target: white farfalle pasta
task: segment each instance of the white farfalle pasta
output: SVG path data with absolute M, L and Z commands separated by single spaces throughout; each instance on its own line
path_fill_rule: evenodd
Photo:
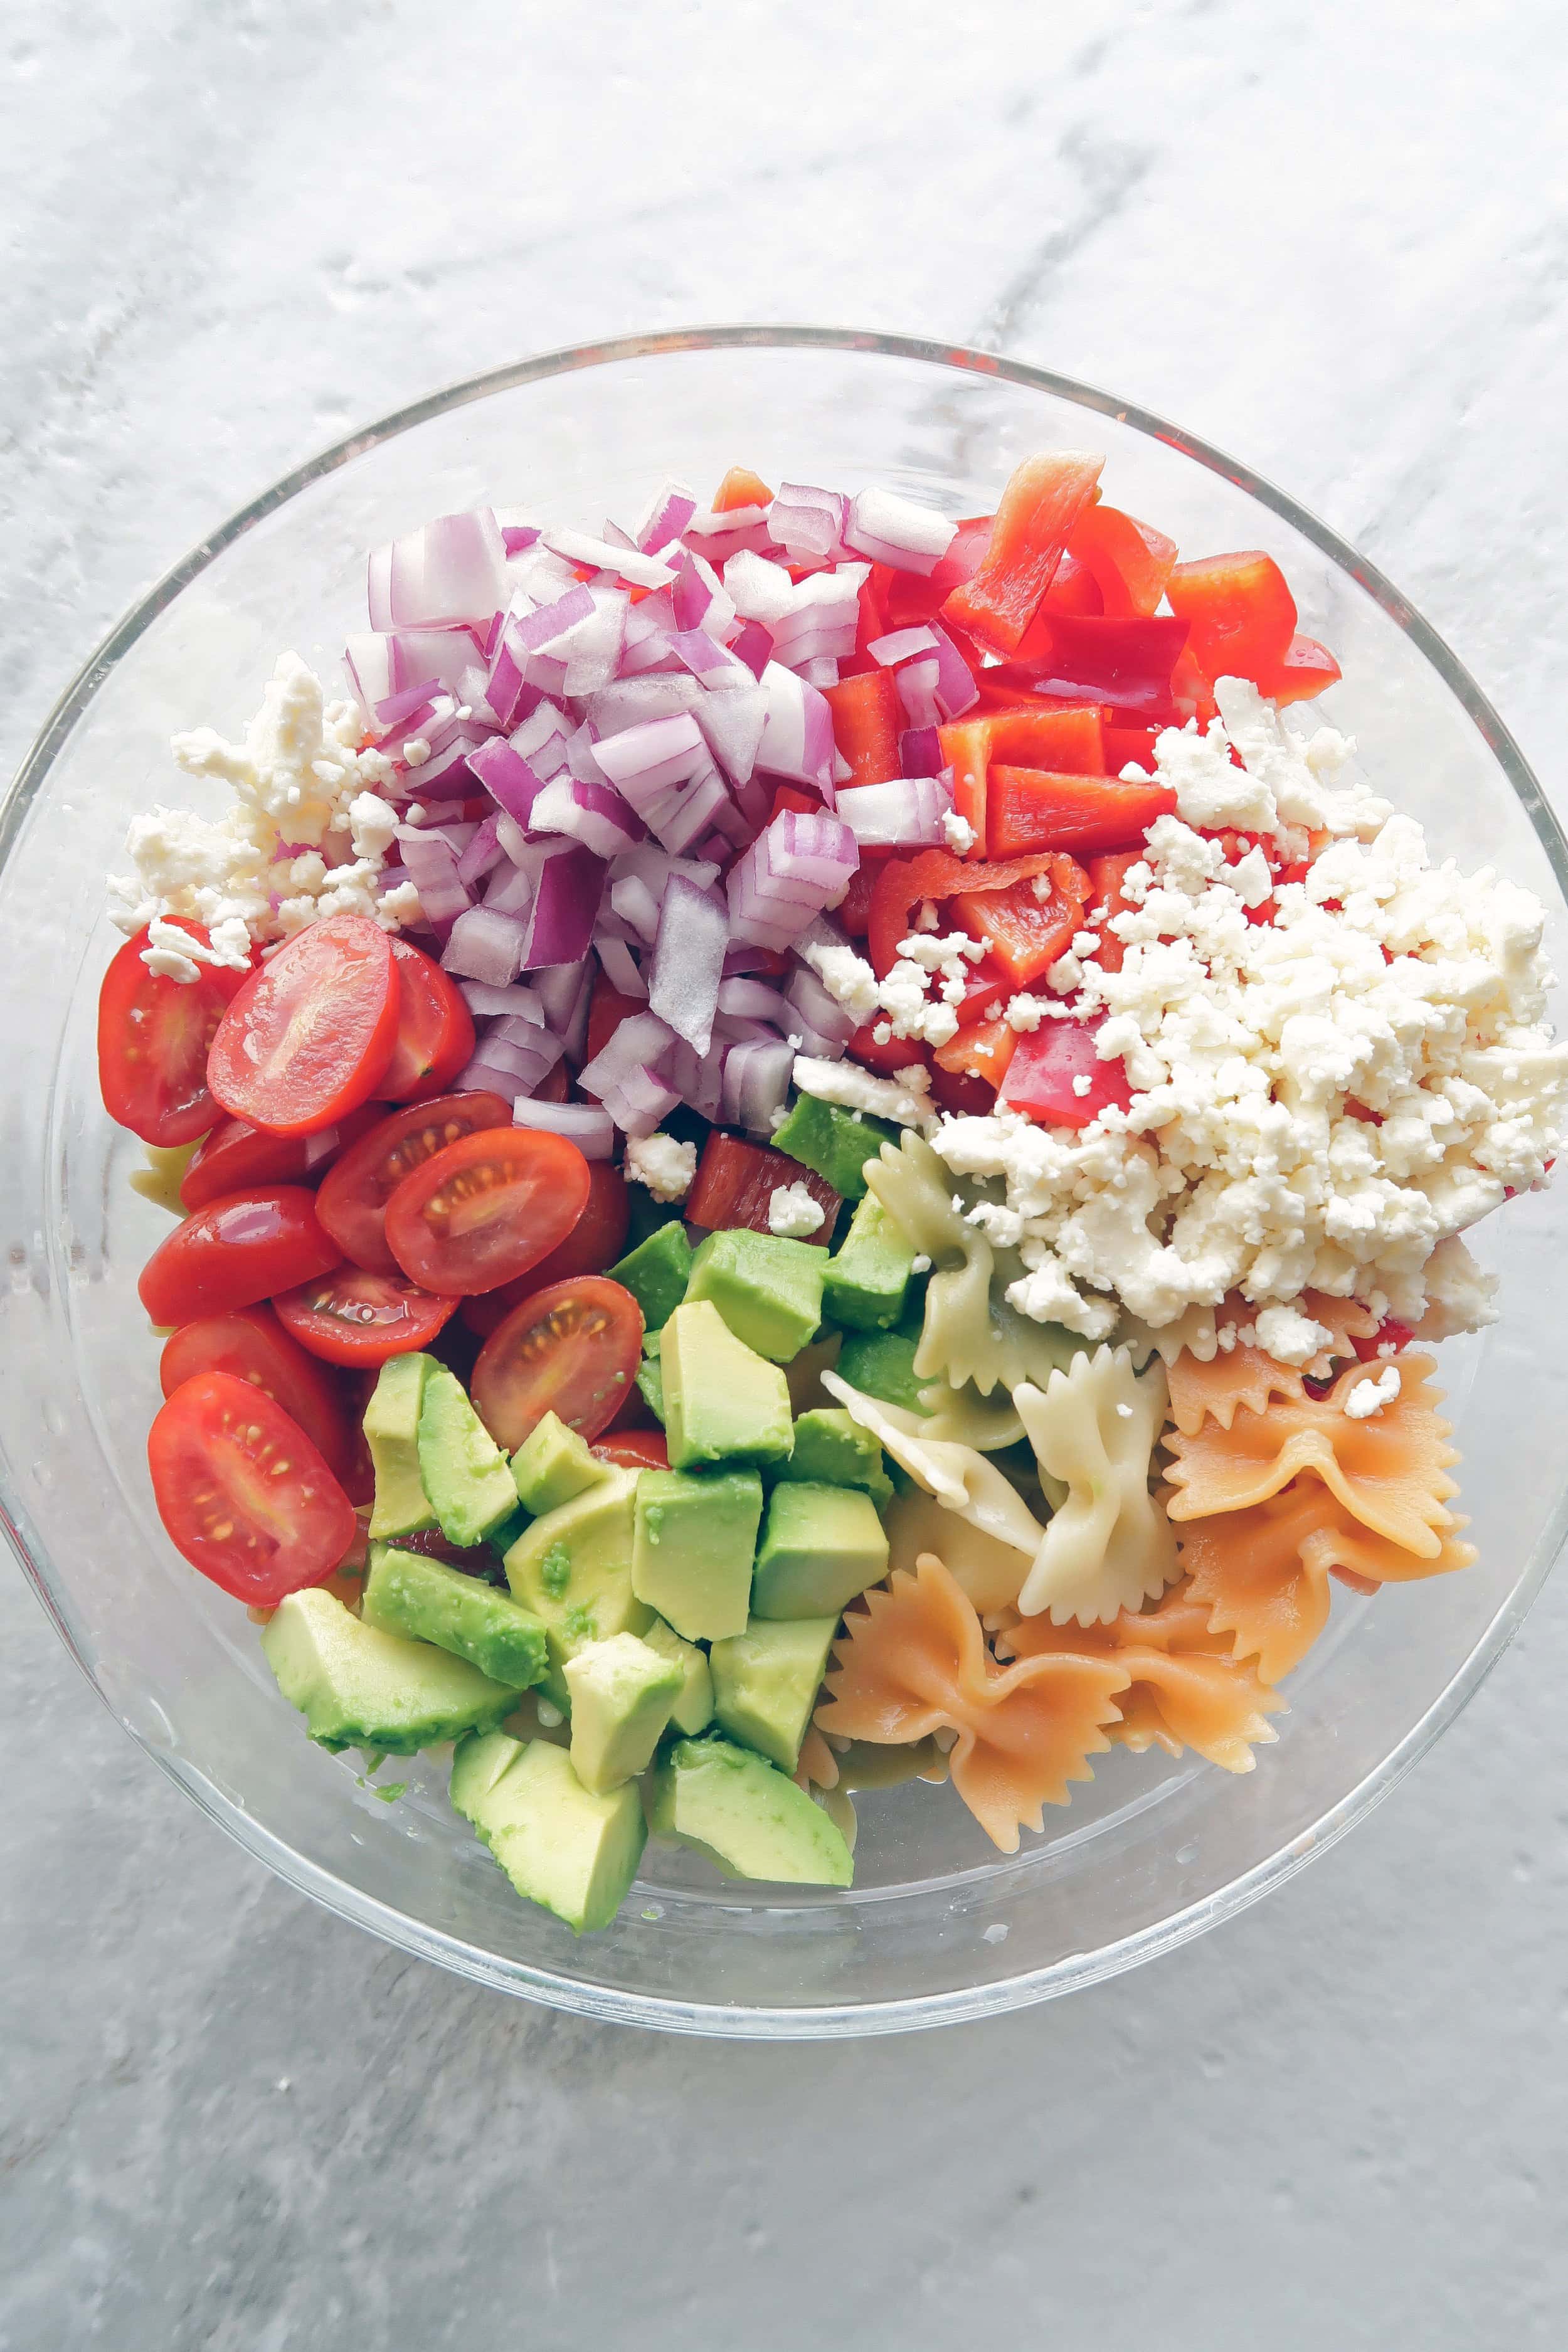
M 952 1390 L 936 1382 L 921 1391 L 921 1402 L 927 1418 L 924 1434 L 931 1438 L 967 1445 L 985 1454 L 1022 1443 L 1025 1437 L 1024 1424 L 1006 1390 L 997 1389 L 988 1397 L 981 1397 L 971 1386 Z
M 984 1531 L 921 1488 L 898 1494 L 884 1514 L 889 1544 L 889 1569 L 914 1572 L 923 1556 L 938 1557 L 984 1619 L 1014 1608 L 1031 1562 L 1029 1554 Z
M 926 1438 L 924 1419 L 858 1391 L 835 1372 L 826 1372 L 822 1384 L 858 1423 L 873 1433 L 894 1461 L 921 1487 L 963 1518 L 1021 1553 L 1037 1554 L 1044 1530 L 1005 1474 L 973 1447 Z
M 1158 1500 L 1148 1491 L 1152 1455 L 1166 1420 L 1168 1394 L 1164 1366 L 1156 1363 L 1141 1378 L 1135 1374 L 1130 1350 L 1101 1346 L 1093 1355 L 1080 1354 L 1067 1371 L 1054 1373 L 1044 1390 L 1023 1383 L 1013 1396 L 1043 1473 L 1064 1482 L 1069 1491 L 1045 1531 L 1016 1604 L 1026 1617 L 1048 1611 L 1052 1623 L 1101 1623 L 1158 1594 L 1181 1573 L 1174 1534 Z

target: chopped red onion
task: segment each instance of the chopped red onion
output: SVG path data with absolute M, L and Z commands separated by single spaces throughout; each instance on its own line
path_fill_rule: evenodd
M 724 959 L 724 975 L 726 980 L 734 975 L 742 975 L 773 970 L 772 951 L 752 943 L 731 940 Z
M 567 740 L 565 745 L 565 766 L 574 779 L 591 781 L 604 787 L 606 781 L 597 761 L 595 746 L 597 739 L 590 722 L 584 720 Z
M 625 1132 L 639 1137 L 651 1134 L 679 1097 L 663 1076 L 663 1066 L 676 1038 L 665 1023 L 650 1013 L 624 1018 L 599 1054 L 584 1066 L 578 1079 L 582 1089 L 596 1097 Z
M 474 662 L 479 646 L 473 632 L 464 625 L 447 628 L 408 629 L 350 635 L 343 655 L 356 697 L 364 711 L 374 710 L 383 727 L 394 726 L 405 713 L 400 710 L 384 713 L 380 707 L 390 698 L 400 697 L 417 685 L 432 681 L 455 692 L 465 667 Z
M 866 565 L 846 564 L 835 572 L 812 574 L 794 587 L 791 609 L 779 619 L 767 621 L 775 641 L 775 658 L 785 666 L 797 668 L 810 661 L 847 657 L 854 653 L 858 618 L 858 593 L 868 572 Z
M 741 684 L 732 683 L 728 673 L 692 711 L 717 762 L 735 788 L 748 784 L 754 771 L 767 718 L 768 698 L 744 667 L 737 665 Z M 745 837 L 749 837 L 762 814 L 760 809 Z
M 899 695 L 910 729 L 921 729 L 941 724 L 944 716 L 936 695 L 942 671 L 939 657 L 933 653 L 922 656 L 904 665 L 895 675 Z
M 633 534 L 636 545 L 646 554 L 654 555 L 679 535 L 698 511 L 696 497 L 684 483 L 671 478 L 660 487 Z
M 455 1090 L 491 1090 L 514 1098 L 531 1094 L 561 1059 L 563 1050 L 562 1041 L 548 1030 L 521 1024 L 517 1036 L 503 1036 L 494 1029 L 480 1041 L 474 1056 L 454 1085 Z
M 716 639 L 722 638 L 736 620 L 735 604 L 710 565 L 700 555 L 686 551 L 681 557 L 672 591 L 674 614 L 679 631 L 702 630 Z
M 513 749 L 521 754 L 541 777 L 547 778 L 556 772 L 566 763 L 567 747 L 574 730 L 573 723 L 554 703 L 542 700 L 508 738 Z
M 437 927 L 451 922 L 472 906 L 472 895 L 458 877 L 457 857 L 450 845 L 436 834 L 400 826 L 397 835 L 405 869 L 416 888 L 426 918 Z
M 516 857 L 513 845 L 506 837 L 505 829 L 509 821 L 503 818 L 498 822 L 498 831 L 508 851 L 509 863 L 498 869 L 486 885 L 483 904 L 496 912 L 526 920 L 531 908 L 536 885 L 536 870 L 527 860 L 531 845 L 525 842 L 520 845 L 523 856 Z
M 844 536 L 847 547 L 891 568 L 928 576 L 951 549 L 958 526 L 932 510 L 879 488 L 862 490 L 852 499 Z
M 931 726 L 908 730 L 901 734 L 900 746 L 901 773 L 907 777 L 934 776 L 942 772 L 944 763 L 937 728 Z
M 759 681 L 773 655 L 772 634 L 759 619 L 750 618 L 743 621 L 729 649 L 737 657 L 743 662 Z
M 443 967 L 450 973 L 479 981 L 494 987 L 506 987 L 516 980 L 522 964 L 525 933 L 521 919 L 489 906 L 469 908 L 458 916 L 441 959 Z
M 881 636 L 868 643 L 866 649 L 873 660 L 882 667 L 891 667 L 920 655 L 936 653 L 939 642 L 933 629 L 924 625 L 905 628 Z
M 540 793 L 533 804 L 530 828 L 537 835 L 557 835 L 572 837 L 600 857 L 613 857 L 644 837 L 644 828 L 622 797 L 609 784 L 562 774 L 552 779 Z
M 749 551 L 740 551 L 724 566 L 724 587 L 741 617 L 763 623 L 773 634 L 795 609 L 796 588 L 784 563 Z
M 511 742 L 498 737 L 490 739 L 476 751 L 470 763 L 476 778 L 497 805 L 525 829 L 531 823 L 532 808 L 545 782 L 530 761 L 516 751 Z
M 563 1039 L 567 1053 L 575 1056 L 581 1050 L 591 1003 L 593 973 L 589 960 L 585 957 L 574 964 L 542 969 L 536 973 L 533 985 L 549 1027 Z
M 776 1029 L 782 1026 L 783 1004 L 777 987 L 748 977 L 732 976 L 722 979 L 717 993 L 717 1010 L 728 1017 L 771 1023 Z
M 795 1051 L 787 1042 L 760 1042 L 733 1045 L 725 1058 L 721 1114 L 726 1123 L 742 1125 L 749 1132 L 765 1137 L 772 1134 L 787 1098 Z
M 568 530 L 547 530 L 543 534 L 544 546 L 575 566 L 610 572 L 631 584 L 651 588 L 668 587 L 676 576 L 670 566 L 655 560 L 651 554 L 628 547 L 619 547 L 584 533 Z
M 602 931 L 595 938 L 594 948 L 609 984 L 621 995 L 647 1001 L 647 986 L 634 955 L 623 940 L 605 935 Z
M 458 858 L 458 878 L 470 889 L 500 862 L 505 853 L 497 836 L 497 819 L 490 816 L 476 826 L 472 838 Z
M 839 663 L 837 657 L 820 656 L 801 661 L 797 666 L 797 673 L 805 682 L 820 691 L 837 685 L 839 681 Z
M 716 1037 L 707 1055 L 700 1056 L 683 1041 L 678 1039 L 666 1061 L 669 1082 L 675 1087 L 680 1099 L 705 1118 L 717 1121 L 721 1107 L 723 1066 L 729 1045 Z
M 761 682 L 768 698 L 766 718 L 756 763 L 769 772 L 790 780 L 816 784 L 830 805 L 832 764 L 834 751 L 831 710 L 820 693 L 776 662 L 769 664 Z
M 816 912 L 841 898 L 858 864 L 858 851 L 849 828 L 833 815 L 782 811 L 732 866 L 726 884 L 732 935 L 779 950 L 788 947 Z
M 575 1144 L 588 1160 L 607 1160 L 613 1157 L 616 1142 L 616 1128 L 609 1113 L 598 1105 L 544 1102 L 520 1097 L 513 1104 L 513 1124 L 560 1134 Z
M 649 1002 L 651 1010 L 701 1056 L 709 1049 L 728 930 L 724 908 L 682 877 L 671 876 L 658 916 L 657 940 L 649 983 Z
M 793 972 L 785 989 L 785 1000 L 816 1038 L 836 1044 L 841 1051 L 858 1026 L 855 1018 L 832 998 L 813 972 L 802 965 Z
M 579 962 L 588 950 L 607 872 L 605 863 L 578 843 L 541 845 L 537 880 L 521 963 L 528 970 Z
M 842 539 L 848 504 L 844 495 L 817 488 L 782 483 L 769 511 L 769 536 L 784 550 L 791 562 L 798 565 L 832 563 L 840 561 L 849 552 Z
M 532 986 L 515 985 L 502 986 L 466 980 L 459 982 L 459 991 L 472 1013 L 480 1019 L 518 1017 L 543 1027 L 547 1021 L 541 992 Z
M 646 881 L 638 876 L 629 875 L 612 881 L 608 896 L 611 908 L 646 944 L 652 945 L 658 936 L 661 907 Z
M 373 627 L 404 629 L 466 623 L 487 626 L 492 614 L 507 602 L 506 548 L 493 511 L 486 508 L 436 519 L 372 556 L 369 578 Z M 377 617 L 376 604 L 381 604 L 385 618 Z
M 782 1020 L 766 1021 L 738 1015 L 721 1013 L 714 1015 L 713 1036 L 716 1041 L 728 1045 L 742 1043 L 777 1043 L 782 1033 Z M 778 1009 L 781 1016 L 786 1017 L 781 1000 Z
M 769 506 L 755 505 L 723 510 L 694 513 L 679 534 L 686 546 L 719 567 L 739 551 L 757 551 L 769 544 Z
M 938 675 L 935 690 L 937 704 L 947 719 L 954 719 L 978 701 L 979 690 L 973 674 L 945 630 L 938 623 L 932 623 L 932 632 L 937 644 Z
M 587 586 L 578 583 L 555 599 L 525 613 L 510 612 L 502 635 L 526 657 L 542 652 L 594 613 L 594 596 Z
M 704 689 L 694 677 L 683 670 L 677 675 L 623 677 L 589 698 L 587 715 L 599 740 L 649 721 L 693 710 L 705 701 Z
M 837 793 L 837 814 L 851 829 L 861 849 L 941 846 L 946 842 L 942 820 L 952 806 L 952 794 L 936 777 L 917 777 L 843 789 Z
M 474 760 L 487 743 L 500 740 L 476 728 L 461 725 L 439 749 L 432 749 L 429 758 L 411 772 L 409 789 L 416 792 L 422 801 L 468 798 L 477 780 Z

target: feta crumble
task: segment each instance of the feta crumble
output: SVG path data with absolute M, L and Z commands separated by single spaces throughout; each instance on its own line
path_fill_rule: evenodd
M 625 1153 L 625 1174 L 628 1180 L 642 1182 L 658 1201 L 671 1202 L 684 1198 L 695 1177 L 698 1156 L 695 1143 L 683 1142 L 661 1130 L 642 1139 L 627 1137 Z
M 1347 1418 L 1358 1421 L 1372 1417 L 1397 1400 L 1401 1391 L 1401 1376 L 1397 1365 L 1391 1360 L 1375 1378 L 1360 1381 L 1348 1392 L 1342 1409 Z
M 770 1196 L 768 1220 L 770 1232 L 780 1236 L 803 1239 L 816 1232 L 825 1221 L 825 1211 L 810 1193 L 804 1182 L 795 1182 L 788 1185 L 776 1187 Z
M 822 1100 L 924 1130 L 934 1116 L 929 1073 L 918 1063 L 889 1078 L 881 1078 L 848 1061 L 830 1063 L 800 1055 L 795 1061 L 792 1076 L 797 1088 Z
M 942 822 L 943 835 L 947 847 L 956 856 L 964 856 L 973 845 L 977 837 L 974 828 L 967 819 L 954 810 L 951 809 L 943 813 Z

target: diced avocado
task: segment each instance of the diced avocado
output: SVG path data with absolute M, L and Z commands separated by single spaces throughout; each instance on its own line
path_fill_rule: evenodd
M 793 1412 L 797 1416 L 813 1410 L 827 1407 L 833 1401 L 822 1383 L 822 1373 L 836 1369 L 844 1335 L 837 1329 L 828 1329 L 784 1368 Z
M 520 1504 L 509 1517 L 492 1530 L 487 1540 L 491 1549 L 501 1557 L 522 1534 L 530 1523 L 531 1516 Z
M 744 1633 L 713 1644 L 709 1656 L 714 1686 L 714 1715 L 721 1728 L 746 1746 L 755 1748 L 787 1773 L 794 1772 L 839 1621 L 837 1615 L 775 1622 L 752 1617 Z
M 847 1886 L 852 1882 L 852 1859 L 841 1832 L 805 1791 L 760 1756 L 718 1738 L 679 1741 L 656 1769 L 649 1811 L 654 1833 L 689 1845 L 714 1863 L 728 1876 L 783 1883 Z
M 435 1360 L 424 1353 L 393 1356 L 383 1365 L 363 1417 L 363 1431 L 374 1465 L 374 1493 L 369 1532 L 374 1539 L 387 1539 L 433 1528 L 437 1522 L 420 1475 L 418 1454 L 419 1419 L 426 1379 Z
M 581 1782 L 593 1792 L 604 1794 L 642 1772 L 647 1767 L 684 1686 L 682 1668 L 630 1633 L 624 1633 L 585 1645 L 565 1663 L 564 1675 L 572 1697 L 571 1759 Z
M 663 1619 L 656 1616 L 651 1626 L 640 1637 L 650 1649 L 679 1664 L 683 1677 L 682 1690 L 671 1711 L 670 1723 L 674 1729 L 689 1737 L 703 1731 L 711 1720 L 713 1696 L 711 1672 L 706 1652 L 681 1638 Z
M 858 1488 L 780 1482 L 770 1497 L 766 1526 L 756 1560 L 752 1606 L 754 1618 L 785 1621 L 839 1616 L 849 1601 L 887 1576 L 889 1542 L 870 1496 Z
M 914 1252 L 876 1196 L 868 1191 L 857 1205 L 844 1243 L 829 1260 L 824 1283 L 824 1313 L 831 1321 L 858 1329 L 882 1330 L 897 1323 L 903 1310 L 913 1267 Z
M 635 1877 L 647 1835 L 638 1792 L 630 1782 L 604 1796 L 584 1789 L 565 1749 L 541 1739 L 523 1745 L 499 1732 L 460 1743 L 453 1762 L 449 1794 L 455 1809 L 469 1820 L 521 1896 L 547 1907 L 578 1934 L 608 1926 Z
M 511 1469 L 517 1495 L 527 1510 L 536 1516 L 554 1509 L 605 1478 L 608 1467 L 591 1453 L 584 1438 L 548 1412 L 512 1457 Z
M 658 1331 L 685 1296 L 694 1254 L 678 1215 L 668 1223 L 659 1225 L 609 1270 L 609 1276 L 630 1291 L 642 1309 L 646 1331 Z
M 763 1357 L 778 1363 L 788 1362 L 812 1339 L 822 1321 L 826 1251 L 800 1241 L 747 1229 L 711 1233 L 696 1250 L 686 1298 L 710 1300 L 734 1335 Z
M 664 1392 L 661 1357 L 662 1331 L 646 1334 L 645 1350 L 636 1376 L 637 1385 L 646 1402 L 662 1425 L 665 1419 Z
M 763 1505 L 762 1483 L 755 1470 L 739 1469 L 696 1474 L 648 1469 L 637 1477 L 632 1572 L 633 1591 L 689 1640 L 713 1640 L 742 1632 L 749 1613 L 754 1553 Z
M 866 1160 L 876 1156 L 884 1142 L 898 1142 L 899 1130 L 880 1119 L 826 1102 L 803 1092 L 771 1139 L 773 1146 L 819 1173 L 847 1201 L 859 1201 L 868 1190 L 863 1171 Z
M 900 1326 L 885 1331 L 858 1332 L 847 1335 L 839 1354 L 837 1371 L 850 1385 L 883 1401 L 915 1412 L 923 1412 L 920 1391 L 927 1383 L 915 1374 L 914 1360 L 921 1337 L 921 1318 L 907 1316 Z
M 452 1543 L 468 1547 L 480 1543 L 517 1508 L 518 1496 L 508 1462 L 475 1412 L 458 1380 L 444 1365 L 432 1361 L 426 1376 L 418 1425 L 418 1465 L 423 1486 L 442 1531 Z
M 893 1489 L 884 1466 L 881 1445 L 873 1433 L 857 1423 L 846 1411 L 837 1407 L 814 1409 L 799 1415 L 795 1425 L 795 1448 L 789 1460 L 776 1475 L 784 1480 L 865 1489 L 879 1511 L 892 1500 Z
M 497 1681 L 521 1691 L 542 1679 L 549 1659 L 544 1624 L 509 1596 L 468 1574 L 437 1560 L 393 1548 L 374 1544 L 363 1602 L 363 1622 L 405 1637 L 427 1642 L 467 1660 Z
M 517 1703 L 517 1690 L 489 1678 L 468 1662 L 423 1642 L 410 1641 L 358 1620 L 335 1596 L 317 1587 L 287 1595 L 261 1633 L 261 1645 L 285 1697 L 304 1714 L 310 1737 L 331 1750 L 355 1746 L 402 1755 L 499 1724 Z
M 682 1470 L 701 1464 L 770 1463 L 786 1460 L 794 1444 L 789 1394 L 784 1373 L 734 1337 L 710 1300 L 687 1302 L 676 1309 L 663 1331 L 660 1359 L 664 1390 L 665 1422 L 671 1466 Z
M 588 1643 L 626 1632 L 641 1634 L 653 1613 L 633 1593 L 631 1569 L 637 1473 L 612 1468 L 605 1479 L 533 1522 L 506 1554 L 504 1566 L 513 1596 L 542 1621 L 549 1635 L 550 1666 L 543 1686 L 552 1702 L 565 1709 L 571 1703 L 563 1671 L 565 1660 Z

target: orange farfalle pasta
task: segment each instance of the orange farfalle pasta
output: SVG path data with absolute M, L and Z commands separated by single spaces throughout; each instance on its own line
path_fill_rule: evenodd
M 1378 1318 L 1358 1300 L 1334 1297 L 1309 1289 L 1300 1300 L 1300 1310 L 1331 1333 L 1330 1344 L 1303 1369 L 1314 1378 L 1329 1378 L 1333 1360 L 1353 1356 L 1355 1339 L 1373 1338 L 1378 1328 Z
M 1026 1658 L 1003 1670 L 992 1664 L 975 1608 L 940 1560 L 924 1553 L 912 1574 L 895 1570 L 887 1588 L 867 1594 L 867 1613 L 847 1618 L 826 1678 L 829 1698 L 816 1718 L 820 1729 L 879 1744 L 912 1743 L 943 1728 L 957 1734 L 949 1759 L 951 1777 L 963 1802 L 1001 1851 L 1016 1852 L 1020 1827 L 1042 1828 L 1044 1803 L 1067 1803 L 1070 1782 L 1093 1777 L 1088 1759 L 1110 1746 L 1104 1727 L 1120 1719 L 1114 1694 L 1128 1686 L 1128 1671 L 1115 1659 L 1085 1654 Z
M 1018 1658 L 1068 1654 L 1106 1658 L 1121 1665 L 1131 1677 L 1131 1686 L 1116 1697 L 1122 1719 L 1110 1738 L 1140 1752 L 1157 1743 L 1175 1757 L 1186 1747 L 1233 1772 L 1254 1769 L 1253 1747 L 1278 1738 L 1267 1718 L 1286 1705 L 1254 1665 L 1237 1656 L 1230 1636 L 1212 1627 L 1209 1609 L 1184 1584 L 1171 1588 L 1155 1608 L 1142 1612 L 1124 1611 L 1108 1623 L 1089 1627 L 1069 1623 L 1054 1627 L 1044 1615 L 1023 1620 L 999 1641 L 998 1651 Z
M 801 1745 L 794 1778 L 803 1787 L 813 1785 L 825 1790 L 833 1790 L 837 1786 L 839 1776 L 837 1761 L 833 1750 L 815 1724 L 808 1725 Z
M 1343 1408 L 1358 1384 L 1378 1378 L 1384 1368 L 1376 1364 L 1352 1366 L 1323 1398 L 1274 1399 L 1262 1412 L 1240 1405 L 1229 1430 L 1209 1422 L 1194 1434 L 1176 1433 L 1166 1440 L 1170 1454 L 1168 1515 L 1175 1524 L 1251 1508 L 1279 1493 L 1304 1472 L 1321 1481 L 1355 1520 L 1409 1553 L 1435 1562 L 1456 1524 L 1446 1499 L 1458 1490 L 1446 1470 L 1458 1457 L 1447 1442 L 1450 1428 L 1436 1410 L 1440 1398 L 1428 1385 L 1435 1364 L 1429 1356 L 1401 1358 L 1399 1396 L 1369 1417 L 1353 1420 Z
M 1239 1406 L 1261 1414 L 1275 1393 L 1298 1401 L 1306 1394 L 1300 1374 L 1278 1362 L 1258 1347 L 1238 1345 L 1203 1362 L 1184 1349 L 1167 1370 L 1171 1412 L 1179 1432 L 1194 1436 L 1211 1420 L 1228 1432 Z

